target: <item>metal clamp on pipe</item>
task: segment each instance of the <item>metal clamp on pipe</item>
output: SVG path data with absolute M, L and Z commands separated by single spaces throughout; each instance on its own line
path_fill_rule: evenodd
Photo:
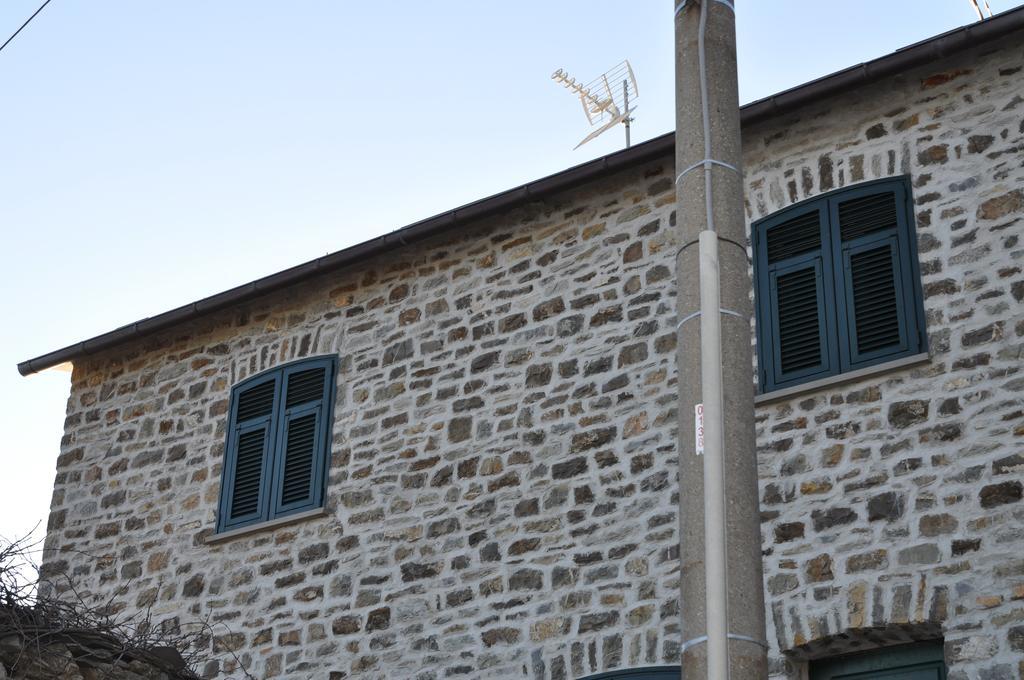
M 688 172 L 701 167 L 710 170 L 715 165 L 732 170 L 738 174 L 742 175 L 742 172 L 734 165 L 716 159 L 706 158 L 691 165 L 682 171 L 675 180 L 677 184 Z
M 767 650 L 769 647 L 766 641 L 760 640 L 750 636 L 733 633 L 727 633 L 727 639 L 734 640 L 754 644 Z M 687 649 L 707 642 L 707 635 L 703 635 L 684 642 L 681 646 L 681 653 L 685 653 Z
M 676 324 L 676 330 L 679 331 L 684 323 L 700 316 L 702 312 L 700 311 L 696 311 L 684 317 Z M 738 312 L 722 308 L 718 309 L 721 314 L 730 315 L 749 322 L 749 318 Z

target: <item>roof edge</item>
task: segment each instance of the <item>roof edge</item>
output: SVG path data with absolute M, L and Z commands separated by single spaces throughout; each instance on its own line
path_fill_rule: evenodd
M 741 123 L 751 125 L 773 116 L 788 112 L 814 100 L 841 93 L 851 88 L 869 83 L 1002 37 L 1024 27 L 1024 5 L 968 25 L 962 26 L 902 48 L 876 59 L 858 64 L 741 106 Z
M 394 231 L 165 312 L 17 364 L 19 373 L 27 376 L 68 361 L 99 352 L 133 338 L 149 335 L 206 314 L 246 301 L 352 263 L 363 261 L 382 252 L 423 240 L 462 224 L 483 218 L 505 209 L 577 186 L 615 171 L 629 168 L 672 153 L 675 135 L 669 133 L 630 148 L 608 155 L 414 223 Z
M 461 224 L 486 217 L 504 209 L 559 192 L 619 170 L 623 170 L 671 153 L 674 147 L 674 133 L 670 132 L 627 149 L 610 154 L 408 225 L 389 233 L 168 311 L 17 364 L 19 373 L 25 376 L 102 351 L 132 339 L 150 335 L 175 325 L 254 298 L 395 248 L 428 238 Z M 999 38 L 1024 28 L 1024 10 L 1023 6 L 924 40 L 879 58 L 850 67 L 742 106 L 741 126 L 749 126 L 792 111 L 804 105 L 924 64 Z

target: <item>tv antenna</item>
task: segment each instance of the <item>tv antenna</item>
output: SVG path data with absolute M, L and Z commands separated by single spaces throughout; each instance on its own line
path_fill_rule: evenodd
M 992 11 L 987 0 L 969 0 L 978 16 L 978 20 L 983 21 L 986 17 L 983 13 L 983 7 L 985 12 L 987 12 L 987 18 L 991 18 L 993 15 Z
M 626 148 L 630 148 L 630 132 L 631 114 L 636 109 L 629 106 L 638 98 L 637 83 L 629 62 L 625 60 L 605 73 L 585 85 L 578 82 L 562 69 L 555 71 L 550 78 L 566 87 L 570 92 L 579 97 L 590 126 L 600 126 L 583 139 L 573 150 L 578 148 L 620 123 L 625 127 Z

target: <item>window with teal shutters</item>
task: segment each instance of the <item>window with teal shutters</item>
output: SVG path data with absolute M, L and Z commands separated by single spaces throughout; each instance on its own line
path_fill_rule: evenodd
M 806 201 L 755 223 L 753 230 L 758 353 L 761 391 L 768 392 L 923 352 L 926 345 L 909 182 L 905 177 L 861 184 Z
M 326 479 L 336 368 L 336 360 L 331 357 L 318 357 L 281 366 L 247 379 L 232 389 L 218 519 L 218 531 L 225 531 L 316 508 L 322 506 Z

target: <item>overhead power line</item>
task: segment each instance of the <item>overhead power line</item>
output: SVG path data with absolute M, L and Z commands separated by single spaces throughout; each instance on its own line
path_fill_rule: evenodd
M 39 8 L 15 31 L 0 47 L 1 52 L 45 7 L 52 0 L 45 0 Z

